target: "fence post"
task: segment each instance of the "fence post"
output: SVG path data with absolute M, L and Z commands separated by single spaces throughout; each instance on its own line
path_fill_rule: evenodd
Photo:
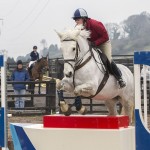
M 6 139 L 8 139 L 7 135 L 8 137 L 7 128 L 7 107 L 6 92 L 6 67 L 7 53 L 6 51 L 2 51 L 0 56 L 0 60 L 1 74 L 1 102 L 0 117 L 0 147 L 2 147 L 2 150 L 8 150 L 8 140 Z
M 49 81 L 46 83 L 46 96 L 47 94 L 46 99 L 46 112 L 47 114 L 51 113 L 51 114 L 56 111 L 56 81 L 53 79 Z

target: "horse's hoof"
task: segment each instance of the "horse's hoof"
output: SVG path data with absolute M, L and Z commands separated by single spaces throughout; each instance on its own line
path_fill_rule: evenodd
M 70 108 L 69 106 L 68 111 L 64 112 L 65 117 L 66 116 L 70 116 L 72 112 L 71 106 Z
M 82 106 L 80 110 L 77 112 L 83 115 L 87 114 L 87 108 L 84 106 Z
M 69 105 L 64 101 L 60 101 L 60 108 L 63 113 L 67 112 L 69 108 Z

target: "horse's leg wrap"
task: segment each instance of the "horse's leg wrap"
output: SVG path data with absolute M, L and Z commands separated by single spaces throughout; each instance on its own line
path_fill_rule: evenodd
M 57 90 L 59 101 L 60 108 L 63 113 L 67 116 L 69 116 L 71 113 L 71 109 L 67 103 L 66 103 L 64 99 L 63 92 L 62 90 Z
M 79 96 L 78 95 L 75 99 L 75 106 L 77 111 L 79 111 L 80 110 L 82 106 L 81 97 Z
M 78 113 L 82 114 L 86 114 L 87 110 L 85 106 L 82 105 L 81 98 L 82 97 L 78 96 L 75 98 L 75 105 L 76 109 L 78 112 Z
M 63 90 L 57 90 L 57 94 L 58 94 L 59 101 L 64 101 Z
M 64 99 L 63 92 L 62 90 L 57 90 L 57 92 L 59 100 L 59 104 L 62 112 L 66 112 L 67 111 L 69 106 L 68 107 L 68 103 L 67 105 Z

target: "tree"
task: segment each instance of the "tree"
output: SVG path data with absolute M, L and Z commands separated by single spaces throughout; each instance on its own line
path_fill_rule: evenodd
M 12 57 L 8 57 L 7 62 L 10 63 L 15 63 L 15 61 L 13 57 L 11 58 Z
M 44 50 L 47 46 L 47 41 L 44 39 L 42 39 L 40 43 L 42 44 Z

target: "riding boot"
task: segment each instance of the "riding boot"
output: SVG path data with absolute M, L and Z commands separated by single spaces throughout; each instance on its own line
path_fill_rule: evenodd
M 117 66 L 113 60 L 111 63 L 111 69 L 113 74 L 117 80 L 120 86 L 120 88 L 122 88 L 126 86 L 126 84 L 124 80 L 123 82 L 122 75 L 122 74 L 120 70 Z
M 80 110 L 82 106 L 81 97 L 79 96 L 78 95 L 75 99 L 75 106 L 77 111 L 79 111 Z

